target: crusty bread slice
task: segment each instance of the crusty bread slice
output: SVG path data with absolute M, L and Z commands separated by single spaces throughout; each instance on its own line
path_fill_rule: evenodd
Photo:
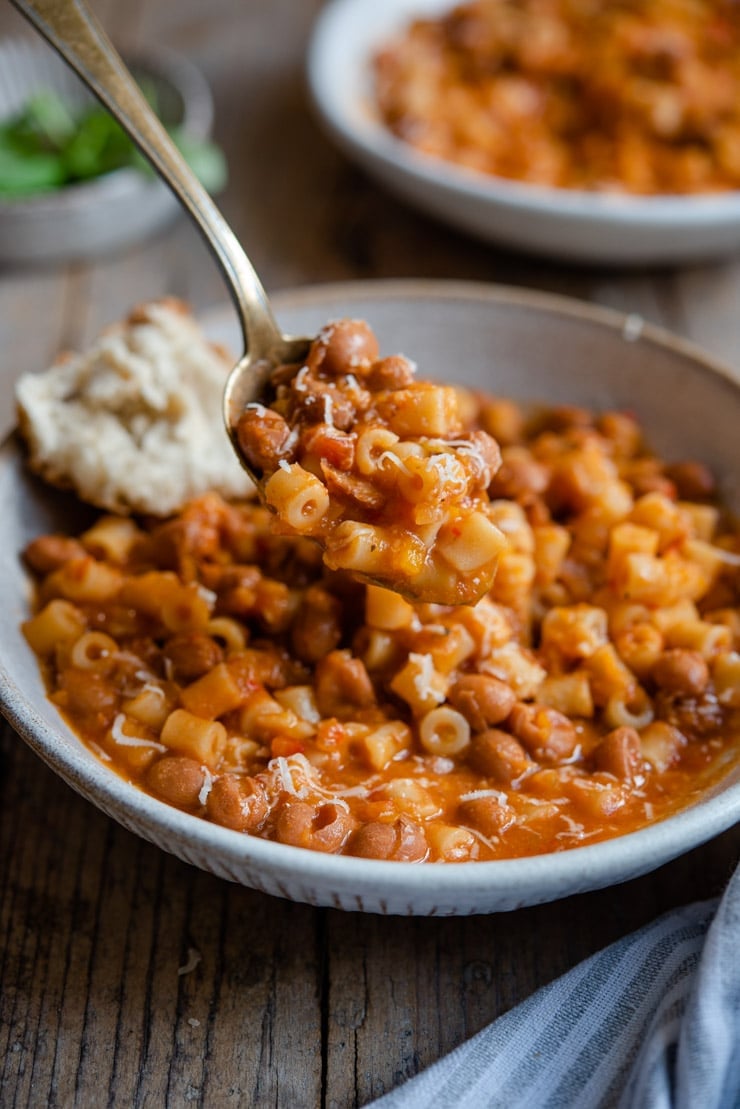
M 19 428 L 27 444 L 31 468 L 52 484 L 74 489 L 83 500 L 110 511 L 127 514 L 135 512 L 165 516 L 177 510 L 188 499 L 211 489 L 231 498 L 249 495 L 254 488 L 235 456 L 222 422 L 221 399 L 225 379 L 234 361 L 225 352 L 208 341 L 183 303 L 170 298 L 139 306 L 125 321 L 106 330 L 87 353 L 63 355 L 45 372 L 22 375 L 16 386 Z

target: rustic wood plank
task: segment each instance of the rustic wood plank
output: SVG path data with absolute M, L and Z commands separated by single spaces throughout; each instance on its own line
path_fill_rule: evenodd
M 694 267 L 677 274 L 675 283 L 676 297 L 682 316 L 682 332 L 708 352 L 740 372 L 740 261 L 732 260 L 720 265 Z
M 32 271 L 8 272 L 0 271 L 0 387 L 0 441 L 15 423 L 13 391 L 15 381 L 21 373 L 44 368 L 49 365 L 62 343 L 63 323 L 66 306 L 66 283 L 63 273 L 49 273 Z

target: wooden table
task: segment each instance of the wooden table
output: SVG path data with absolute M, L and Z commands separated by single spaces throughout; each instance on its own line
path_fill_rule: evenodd
M 358 1106 L 391 1089 L 586 956 L 672 906 L 717 894 L 738 860 L 737 829 L 643 879 L 615 888 L 511 914 L 450 920 L 376 918 L 289 904 L 231 885 L 193 869 L 123 831 L 60 783 L 4 725 L 0 743 L 0 1106 L 256 1106 Z M 117 42 L 159 41 L 189 54 L 210 79 L 217 105 L 216 135 L 230 157 L 231 179 L 221 205 L 270 290 L 324 281 L 412 276 L 467 278 L 546 288 L 635 312 L 686 335 L 728 360 L 740 364 L 740 262 L 677 271 L 633 273 L 576 269 L 524 258 L 475 242 L 417 214 L 377 188 L 330 146 L 312 119 L 303 88 L 302 56 L 319 0 L 177 0 L 130 0 L 125 6 L 109 0 L 96 6 Z M 0 270 L 0 422 L 4 431 L 12 422 L 12 383 L 19 372 L 44 366 L 60 347 L 77 347 L 139 300 L 174 292 L 201 310 L 224 300 L 221 282 L 195 232 L 182 220 L 148 244 L 93 265 L 73 265 L 55 270 Z M 1 11 L 0 32 L 23 29 L 13 12 Z

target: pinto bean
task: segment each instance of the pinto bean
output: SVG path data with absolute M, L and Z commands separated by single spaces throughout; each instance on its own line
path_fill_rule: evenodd
M 616 454 L 627 457 L 633 456 L 639 449 L 641 441 L 641 433 L 639 425 L 635 418 L 627 413 L 616 411 L 610 411 L 600 416 L 597 422 L 598 431 L 613 443 Z
M 667 475 L 675 484 L 679 497 L 684 500 L 693 501 L 700 501 L 712 497 L 716 492 L 716 479 L 708 466 L 700 462 L 694 461 L 684 461 L 666 466 Z
M 337 430 L 334 426 L 322 422 L 305 431 L 302 441 L 303 449 L 308 453 L 313 453 L 340 471 L 348 471 L 352 469 L 355 457 L 355 443 L 353 437 Z
M 304 593 L 301 605 L 292 623 L 291 632 L 292 647 L 301 660 L 310 663 L 316 662 L 330 654 L 338 645 L 342 636 L 341 619 L 342 607 L 337 597 L 320 586 L 311 586 Z
M 421 862 L 428 856 L 428 846 L 422 827 L 406 816 L 401 814 L 393 823 L 370 822 L 362 826 L 355 834 L 350 844 L 349 853 L 359 857 L 411 862 Z
M 495 677 L 485 675 L 471 674 L 464 675 L 455 682 L 448 691 L 447 698 L 467 719 L 474 731 L 482 731 L 488 726 L 500 723 L 509 715 L 516 702 L 516 697 L 510 686 Z
M 342 394 L 336 389 L 319 381 L 313 390 L 307 390 L 300 400 L 300 415 L 307 424 L 326 425 L 345 431 L 349 429 L 354 422 L 356 413 L 355 407 L 349 397 Z
M 469 464 L 476 467 L 476 482 L 482 489 L 486 489 L 490 486 L 501 466 L 501 453 L 498 443 L 486 431 L 476 430 L 469 433 L 471 449 L 468 455 Z
M 257 605 L 258 589 L 262 580 L 262 575 L 256 567 L 242 566 L 219 568 L 207 566 L 202 576 L 204 584 L 218 593 L 217 610 L 218 615 L 229 615 L 249 619 L 253 616 Z
M 493 796 L 473 797 L 461 802 L 457 810 L 458 820 L 470 825 L 489 837 L 496 836 L 506 829 L 513 821 L 513 814 L 510 808 L 499 799 Z
M 163 570 L 175 570 L 188 582 L 196 576 L 195 565 L 201 555 L 205 540 L 201 543 L 196 522 L 180 518 L 161 524 L 137 544 L 137 555 L 140 561 Z
M 707 664 L 700 652 L 679 648 L 663 651 L 652 668 L 652 678 L 660 688 L 669 692 L 687 695 L 699 695 L 705 691 L 709 683 L 710 677 Z
M 105 728 L 111 724 L 118 710 L 119 695 L 109 680 L 101 674 L 87 669 L 68 668 L 64 671 L 61 677 L 60 684 L 67 697 L 67 707 L 71 715 L 100 728 Z
M 268 408 L 261 406 L 255 409 L 247 408 L 239 419 L 237 427 L 237 436 L 240 448 L 249 462 L 258 472 L 271 471 L 276 468 L 280 460 L 287 457 L 285 447 L 290 435 L 290 429 L 284 418 L 278 413 Z
M 285 803 L 279 812 L 276 825 L 276 834 L 279 841 L 283 843 L 328 853 L 333 853 L 339 851 L 352 831 L 353 823 L 351 816 L 346 810 L 333 802 L 322 803 L 317 806 L 303 801 Z
M 502 462 L 489 487 L 490 497 L 502 497 L 518 500 L 543 493 L 547 487 L 549 480 L 548 468 L 529 456 L 529 452 L 518 447 L 505 452 Z
M 322 458 L 320 464 L 323 476 L 330 495 L 345 497 L 366 510 L 377 510 L 382 506 L 384 499 L 383 494 L 374 487 L 372 483 L 358 476 L 340 471 L 326 459 Z
M 527 753 L 521 743 L 507 732 L 492 728 L 473 737 L 469 758 L 472 765 L 482 773 L 504 784 L 508 784 L 535 769 L 536 765 Z
M 571 430 L 589 428 L 592 424 L 592 414 L 588 409 L 573 405 L 558 405 L 550 408 L 537 419 L 537 431 L 548 430 L 559 432 L 565 432 Z
M 202 676 L 223 660 L 223 651 L 220 645 L 211 637 L 200 632 L 178 633 L 167 641 L 163 649 L 163 655 L 171 661 L 175 679 L 189 683 Z
M 568 717 L 554 709 L 543 705 L 518 703 L 509 716 L 509 724 L 513 733 L 536 760 L 546 762 L 557 762 L 572 756 L 578 744 L 578 736 L 574 726 Z
M 349 651 L 334 651 L 318 662 L 315 674 L 315 687 L 316 699 L 319 710 L 324 717 L 334 716 L 340 719 L 353 716 L 359 708 L 368 708 L 376 703 L 375 691 L 364 663 L 359 659 L 352 657 Z
M 267 633 L 279 633 L 285 631 L 290 624 L 298 603 L 298 598 L 284 582 L 264 577 L 257 584 L 255 591 L 255 605 L 252 615 Z
M 632 727 L 622 726 L 610 732 L 604 737 L 594 753 L 594 764 L 596 769 L 610 773 L 620 780 L 630 783 L 634 781 L 642 764 L 642 752 L 640 734 Z
M 661 690 L 655 696 L 655 709 L 657 718 L 672 726 L 690 738 L 701 738 L 717 732 L 722 728 L 725 721 L 723 709 L 713 690 L 709 689 L 698 695 L 684 695 Z
M 264 786 L 258 779 L 246 776 L 231 774 L 225 774 L 215 780 L 206 802 L 207 815 L 213 822 L 240 832 L 251 832 L 258 831 L 264 823 L 268 815 L 270 807 L 267 792 Z
M 329 374 L 340 375 L 352 372 L 359 367 L 377 361 L 379 351 L 377 338 L 367 323 L 361 320 L 342 319 L 325 326 L 318 338 L 320 364 L 323 371 Z
M 675 500 L 677 495 L 676 485 L 663 471 L 662 463 L 655 459 L 639 459 L 630 464 L 626 477 L 634 492 L 637 497 L 653 492 L 658 492 L 663 494 L 671 500 Z
M 368 387 L 374 391 L 392 390 L 409 387 L 414 378 L 414 366 L 407 358 L 401 355 L 395 355 L 386 357 L 377 361 L 371 366 L 367 379 Z
M 29 567 L 39 575 L 46 575 L 59 568 L 66 562 L 73 559 L 85 557 L 87 553 L 85 549 L 78 540 L 61 535 L 53 534 L 39 537 L 31 542 L 24 551 L 24 558 Z
M 521 406 L 512 401 L 500 398 L 495 399 L 482 397 L 479 418 L 482 427 L 501 445 L 510 445 L 522 440 L 525 430 L 525 419 Z
M 269 689 L 280 689 L 293 681 L 304 680 L 304 676 L 296 665 L 289 660 L 287 654 L 272 644 L 256 640 L 254 645 L 232 655 L 226 665 L 244 693 L 252 692 L 260 684 Z
M 199 803 L 199 796 L 204 784 L 205 778 L 203 768 L 193 759 L 177 756 L 165 756 L 153 763 L 147 772 L 144 780 L 151 791 L 170 804 L 185 808 L 195 808 Z

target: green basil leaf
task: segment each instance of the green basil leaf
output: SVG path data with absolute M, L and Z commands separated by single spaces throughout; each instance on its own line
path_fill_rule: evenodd
M 66 184 L 92 179 L 124 166 L 133 166 L 151 175 L 153 171 L 120 126 L 101 105 L 93 104 L 75 119 L 69 107 L 53 92 L 41 92 L 31 98 L 17 116 L 0 124 L 0 191 L 4 195 L 17 195 L 60 187 Z M 224 155 L 214 143 L 193 138 L 180 128 L 173 128 L 170 133 L 187 161 L 206 189 L 213 193 L 223 188 L 227 178 L 227 167 Z M 156 85 L 145 79 L 142 83 L 144 94 L 156 110 Z
M 130 161 L 131 143 L 119 124 L 104 110 L 96 107 L 88 112 L 78 123 L 76 131 L 62 153 L 68 175 L 71 180 L 83 180 L 98 176 L 125 165 Z
M 68 106 L 54 93 L 42 91 L 31 97 L 27 102 L 22 113 L 17 117 L 14 123 L 15 134 L 20 142 L 39 152 L 54 152 L 60 150 L 75 132 L 76 124 L 74 117 Z
M 65 177 L 63 164 L 57 155 L 40 153 L 32 155 L 19 154 L 7 145 L 0 145 L 0 194 L 4 197 L 15 197 L 52 190 L 63 184 Z

